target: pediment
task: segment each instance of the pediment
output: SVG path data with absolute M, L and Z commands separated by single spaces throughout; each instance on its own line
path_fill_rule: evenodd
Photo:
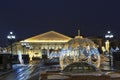
M 72 39 L 72 38 L 64 35 L 60 33 L 54 31 L 50 31 L 48 32 L 34 36 L 30 38 L 24 40 L 24 42 L 67 42 Z

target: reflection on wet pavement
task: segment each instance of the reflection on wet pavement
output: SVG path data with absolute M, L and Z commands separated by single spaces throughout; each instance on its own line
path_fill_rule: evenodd
M 13 70 L 12 72 L 0 77 L 0 80 L 26 80 L 31 76 L 32 72 L 36 69 L 37 65 L 36 64 L 30 65 L 26 65 L 21 64 L 17 65 L 14 65 Z

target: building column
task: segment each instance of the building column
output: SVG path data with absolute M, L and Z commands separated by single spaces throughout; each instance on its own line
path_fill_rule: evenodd
M 49 59 L 49 48 L 47 48 L 47 55 Z

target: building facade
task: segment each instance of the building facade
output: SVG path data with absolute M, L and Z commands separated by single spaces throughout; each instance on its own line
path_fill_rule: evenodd
M 13 45 L 13 54 L 18 54 L 18 53 L 22 54 L 26 54 L 30 56 L 30 58 L 34 57 L 38 57 L 42 58 L 42 55 L 47 55 L 49 57 L 51 55 L 56 56 L 58 56 L 53 54 L 58 54 L 63 47 L 65 43 L 72 39 L 72 38 L 57 32 L 53 31 L 48 31 L 50 32 L 45 32 L 45 33 L 34 36 L 18 42 L 15 42 Z M 10 47 L 9 48 L 8 46 L 7 51 L 10 52 Z
M 12 48 L 13 46 L 13 54 L 25 54 L 30 56 L 30 59 L 32 59 L 32 57 L 38 57 L 42 58 L 42 55 L 47 55 L 47 57 L 54 56 L 59 56 L 59 53 L 64 46 L 64 44 L 66 44 L 69 40 L 73 39 L 72 38 L 57 32 L 53 31 L 49 31 L 44 33 L 28 38 L 18 42 L 13 43 Z M 92 40 L 96 43 L 97 43 L 97 45 L 101 46 L 102 44 L 102 40 L 97 38 L 88 38 Z M 9 52 L 10 52 L 11 48 L 10 50 L 10 46 L 8 46 L 6 51 Z

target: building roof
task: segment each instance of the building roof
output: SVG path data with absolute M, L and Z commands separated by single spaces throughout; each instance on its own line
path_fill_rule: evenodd
M 72 39 L 72 38 L 57 32 L 53 31 L 48 31 L 50 32 L 46 32 L 32 37 L 28 38 L 23 41 L 20 42 L 67 42 Z

